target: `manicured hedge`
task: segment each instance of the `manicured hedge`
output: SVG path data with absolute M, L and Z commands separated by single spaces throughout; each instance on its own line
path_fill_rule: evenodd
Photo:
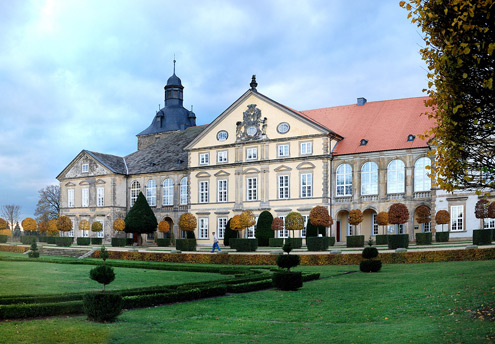
M 134 243 L 134 239 L 132 238 L 126 238 L 126 246 L 132 246 Z
M 394 235 L 389 235 L 388 238 L 388 248 L 391 249 L 404 248 L 408 248 L 409 244 L 409 234 L 396 234 Z
M 327 250 L 329 246 L 329 242 L 328 237 L 307 237 L 306 240 L 307 251 L 323 251 Z
M 361 261 L 360 266 L 360 271 L 363 272 L 377 272 L 381 270 L 382 264 L 381 260 L 374 260 L 368 259 L 370 260 L 365 260 Z
M 99 322 L 103 322 L 112 321 L 122 312 L 122 296 L 116 293 L 108 293 L 92 292 L 84 295 L 83 298 L 83 305 L 84 311 L 88 317 L 88 320 Z
M 29 250 L 30 248 L 26 246 L 5 245 L 4 245 L 0 245 L 0 251 L 10 252 L 17 253 L 23 253 Z M 24 259 L 26 258 L 22 257 L 20 258 Z M 4 260 L 3 258 L 2 260 Z
M 231 247 L 236 249 L 238 253 L 239 252 L 255 252 L 258 247 L 258 239 L 237 238 L 231 238 L 230 241 Z
M 55 243 L 57 246 L 64 247 L 69 247 L 72 245 L 74 237 L 55 237 Z
M 126 246 L 127 238 L 111 238 L 111 246 L 114 247 L 124 247 Z
M 26 235 L 22 235 L 24 236 L 20 236 L 20 242 L 23 244 L 31 245 L 33 241 L 38 241 L 36 236 Z
M 169 238 L 161 238 L 156 240 L 157 242 L 157 246 L 162 247 L 166 247 L 170 246 L 171 239 Z
M 375 239 L 376 243 L 376 245 L 387 245 L 388 243 L 388 235 L 384 234 L 386 235 L 381 234 L 383 235 L 376 235 Z
M 473 244 L 476 245 L 489 245 L 491 244 L 491 240 L 492 234 L 490 230 L 483 229 L 481 230 L 473 230 Z
M 47 236 L 45 235 L 40 235 L 39 237 L 39 241 L 42 242 L 47 242 Z
M 432 233 L 430 232 L 428 233 L 417 233 L 416 236 L 416 244 L 419 245 L 428 245 L 432 243 Z
M 0 235 L 0 243 L 7 243 L 8 237 L 7 235 Z
M 286 239 L 285 240 L 285 244 L 290 243 L 293 250 L 294 249 L 298 249 L 302 248 L 302 244 L 303 240 L 302 238 L 288 238 Z
M 176 249 L 182 251 L 196 251 L 196 239 L 176 239 Z
M 287 291 L 292 290 L 296 290 L 302 287 L 303 281 L 301 272 L 293 272 L 281 271 L 274 273 L 272 278 L 273 284 L 276 288 Z
M 284 243 L 284 239 L 282 238 L 269 238 L 269 246 L 272 247 L 282 247 Z
M 334 246 L 335 244 L 335 237 L 326 237 L 328 241 L 328 246 Z
M 435 234 L 435 238 L 436 242 L 448 242 L 449 240 L 449 232 L 436 232 Z
M 56 238 L 57 238 L 59 237 L 47 236 L 46 239 L 46 243 L 51 244 L 55 244 L 56 242 Z
M 77 245 L 90 245 L 90 238 L 86 237 L 78 237 L 76 240 Z
M 42 317 L 59 315 L 78 314 L 83 312 L 83 305 L 82 301 L 72 301 L 68 302 L 38 303 L 26 304 L 22 304 L 0 305 L 0 319 L 16 319 L 34 317 Z
M 364 247 L 364 235 L 356 235 L 354 236 L 347 236 L 346 243 L 347 243 L 347 247 Z
M 89 239 L 91 239 L 91 244 L 101 245 L 103 240 L 103 238 L 97 238 L 93 237 Z

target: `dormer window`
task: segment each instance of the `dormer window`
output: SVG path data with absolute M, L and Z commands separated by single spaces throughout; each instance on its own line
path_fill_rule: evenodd
M 368 140 L 364 139 L 363 138 L 360 142 L 360 146 L 366 146 L 368 142 Z
M 408 136 L 407 141 L 410 142 L 414 141 L 415 137 L 416 136 L 411 134 L 409 135 Z
M 82 167 L 82 173 L 88 173 L 89 171 L 89 164 L 83 164 Z

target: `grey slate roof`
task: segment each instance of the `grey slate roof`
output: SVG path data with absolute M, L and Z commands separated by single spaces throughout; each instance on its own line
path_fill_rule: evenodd
M 168 133 L 161 139 L 147 147 L 131 154 L 125 157 L 129 174 L 135 174 L 154 173 L 159 172 L 185 170 L 187 169 L 188 155 L 184 148 L 206 128 L 206 124 L 202 126 L 190 127 L 182 131 L 173 131 Z
M 84 151 L 113 172 L 119 174 L 127 174 L 126 164 L 123 157 L 95 152 L 84 150 Z

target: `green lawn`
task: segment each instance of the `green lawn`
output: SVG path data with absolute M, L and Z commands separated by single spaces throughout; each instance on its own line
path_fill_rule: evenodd
M 301 267 L 300 270 L 321 272 L 321 280 L 306 283 L 298 292 L 283 292 L 275 290 L 248 293 L 152 308 L 126 311 L 113 324 L 99 324 L 87 322 L 84 317 L 65 317 L 35 320 L 3 322 L 0 327 L 0 343 L 165 343 L 169 342 L 188 343 L 409 343 L 485 343 L 495 339 L 495 327 L 493 322 L 472 318 L 473 311 L 482 305 L 493 304 L 495 297 L 495 261 L 401 265 L 385 265 L 380 273 L 374 274 L 359 273 L 357 266 L 333 266 Z

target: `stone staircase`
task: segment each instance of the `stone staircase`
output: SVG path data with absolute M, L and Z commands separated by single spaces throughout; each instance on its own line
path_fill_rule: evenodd
M 91 252 L 92 254 L 92 249 L 79 249 L 56 247 L 44 247 L 40 249 L 40 255 L 45 256 L 62 256 L 66 257 L 79 258 L 84 255 L 88 256 L 87 254 Z

